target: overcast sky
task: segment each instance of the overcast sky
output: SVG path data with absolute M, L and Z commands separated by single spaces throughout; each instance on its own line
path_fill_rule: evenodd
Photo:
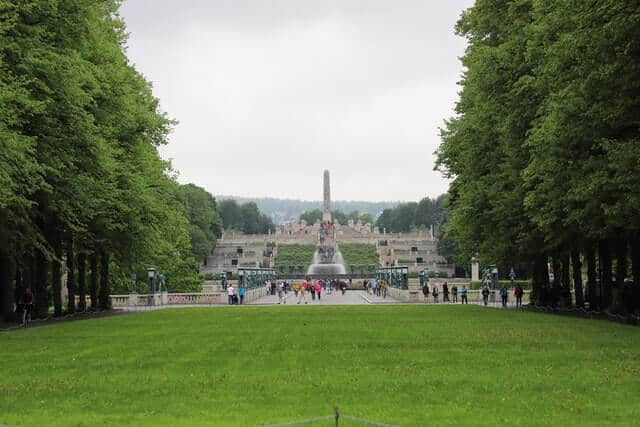
M 121 10 L 129 31 L 128 57 L 154 85 L 154 92 L 167 114 L 179 122 L 162 152 L 180 173 L 180 182 L 194 182 L 214 194 L 279 197 L 318 200 L 322 198 L 322 173 L 325 168 L 331 171 L 332 197 L 336 200 L 416 200 L 446 192 L 448 184 L 433 168 L 434 153 L 439 143 L 438 129 L 453 112 L 462 68 L 458 58 L 464 53 L 465 41 L 454 34 L 453 27 L 462 10 L 471 6 L 474 0 L 281 0 L 125 0 Z

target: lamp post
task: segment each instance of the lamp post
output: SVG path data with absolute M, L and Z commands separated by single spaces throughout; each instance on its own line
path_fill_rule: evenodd
M 491 267 L 491 276 L 493 290 L 497 288 L 498 276 L 498 270 L 496 266 L 495 265 Z
M 136 275 L 137 274 L 133 273 L 131 275 L 131 285 L 132 293 L 136 293 L 137 291 L 136 287 L 137 279 Z

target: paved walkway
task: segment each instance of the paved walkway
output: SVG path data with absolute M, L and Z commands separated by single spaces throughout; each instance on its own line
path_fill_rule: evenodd
M 313 300 L 310 293 L 306 293 L 306 301 L 307 305 L 351 305 L 374 304 L 391 304 L 399 302 L 389 297 L 385 298 L 368 295 L 363 291 L 355 290 L 349 290 L 343 296 L 340 291 L 329 294 L 321 293 L 321 298 Z M 278 304 L 278 299 L 277 295 L 268 295 L 250 303 L 252 305 L 269 305 Z M 286 296 L 284 303 L 286 305 L 297 305 L 298 300 L 293 292 L 289 292 Z M 300 303 L 305 304 L 304 301 Z

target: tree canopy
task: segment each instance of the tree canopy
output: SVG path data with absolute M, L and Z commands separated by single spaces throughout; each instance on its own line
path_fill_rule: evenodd
M 478 0 L 473 7 L 464 12 L 457 25 L 457 32 L 468 39 L 468 47 L 462 61 L 465 68 L 455 117 L 447 121 L 442 131 L 442 143 L 438 151 L 438 166 L 451 180 L 448 202 L 451 211 L 445 231 L 456 243 L 457 260 L 464 262 L 477 255 L 483 263 L 500 263 L 504 265 L 528 265 L 533 278 L 534 301 L 541 304 L 570 303 L 570 287 L 574 287 L 576 305 L 584 305 L 581 264 L 586 260 L 589 280 L 586 290 L 591 307 L 609 307 L 615 310 L 629 309 L 632 293 L 638 308 L 637 291 L 625 285 L 629 248 L 633 257 L 634 279 L 640 278 L 640 252 L 638 226 L 640 203 L 640 146 L 639 142 L 640 78 L 640 5 L 612 0 L 597 2 L 537 0 L 499 1 Z M 553 282 L 549 283 L 548 264 L 552 269 Z M 600 261 L 596 278 L 596 255 Z M 571 281 L 570 266 L 574 273 Z
M 173 123 L 161 110 L 148 82 L 136 71 L 125 55 L 126 29 L 118 13 L 119 0 L 50 0 L 37 1 L 0 2 L 0 314 L 8 318 L 26 287 L 33 289 L 36 315 L 46 315 L 51 302 L 56 315 L 62 314 L 62 276 L 66 272 L 68 294 L 80 296 L 79 308 L 84 310 L 84 295 L 89 292 L 92 308 L 108 308 L 111 289 L 128 289 L 132 272 L 144 277 L 147 267 L 153 266 L 166 275 L 170 290 L 198 287 L 197 263 L 193 257 L 206 252 L 219 232 L 219 223 L 212 198 L 188 186 L 181 188 L 175 180 L 170 164 L 159 157 L 158 147 L 165 143 Z M 67 312 L 76 310 L 74 298 L 69 298 Z

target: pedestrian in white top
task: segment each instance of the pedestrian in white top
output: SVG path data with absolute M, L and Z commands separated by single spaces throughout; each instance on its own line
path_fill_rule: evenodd
M 233 286 L 231 284 L 227 287 L 228 297 L 228 304 L 231 305 L 233 304 L 234 290 Z

